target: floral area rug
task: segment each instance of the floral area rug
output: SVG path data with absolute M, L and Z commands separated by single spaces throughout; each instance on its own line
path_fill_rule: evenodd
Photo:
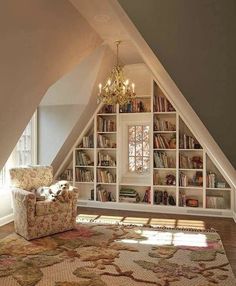
M 219 235 L 215 232 L 192 231 L 173 229 L 162 229 L 147 227 L 111 224 L 79 223 L 76 229 L 44 238 L 28 241 L 14 233 L 0 240 L 0 286 L 35 286 L 143 286 L 149 285 L 166 286 L 183 286 L 187 285 L 196 286 L 213 286 L 217 285 L 228 286 L 235 286 L 236 282 L 222 245 Z

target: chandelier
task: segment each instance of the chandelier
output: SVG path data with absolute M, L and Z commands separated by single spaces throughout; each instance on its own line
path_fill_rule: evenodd
M 116 58 L 116 64 L 113 68 L 111 72 L 111 74 L 104 86 L 100 83 L 98 87 L 99 87 L 98 99 L 98 103 L 102 102 L 102 103 L 110 105 L 114 104 L 118 104 L 123 105 L 130 102 L 131 100 L 135 98 L 135 85 L 134 83 L 130 84 L 129 80 L 125 79 L 123 69 L 121 65 L 119 63 L 119 46 L 121 42 L 122 41 L 116 41 L 116 49 L 117 53 Z

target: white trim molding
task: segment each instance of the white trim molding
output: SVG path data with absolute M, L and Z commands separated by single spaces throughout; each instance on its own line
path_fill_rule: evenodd
M 14 220 L 14 216 L 12 212 L 11 214 L 8 215 L 0 218 L 0 226 L 2 226 L 11 222 Z

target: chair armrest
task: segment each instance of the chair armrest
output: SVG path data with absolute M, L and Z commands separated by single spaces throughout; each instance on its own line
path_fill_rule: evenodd
M 13 188 L 12 190 L 12 194 L 13 200 L 16 200 L 21 202 L 25 204 L 29 203 L 27 202 L 30 201 L 37 203 L 36 202 L 36 196 L 35 194 L 25 190 L 18 188 Z

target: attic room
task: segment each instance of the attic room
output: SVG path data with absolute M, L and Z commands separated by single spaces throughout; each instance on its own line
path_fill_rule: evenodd
M 1 133 L 0 142 L 0 285 L 7 286 L 82 286 L 155 285 L 166 286 L 191 285 L 195 286 L 236 285 L 236 171 L 236 134 L 235 129 L 236 83 L 234 78 L 236 65 L 236 2 L 217 0 L 148 0 L 12 0 L 0 2 L 1 42 L 0 129 Z

